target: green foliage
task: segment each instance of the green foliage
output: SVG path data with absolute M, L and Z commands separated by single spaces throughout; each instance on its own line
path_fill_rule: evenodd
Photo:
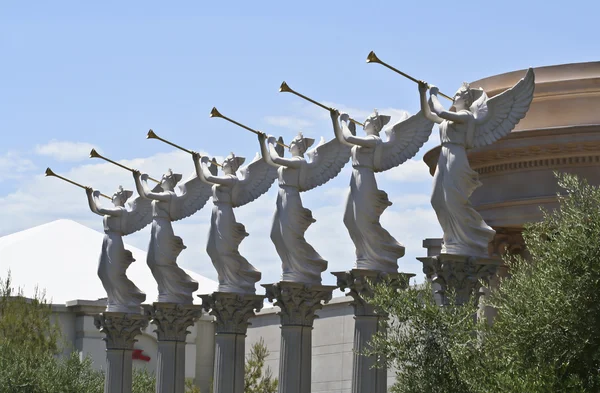
M 265 361 L 269 355 L 269 352 L 264 343 L 262 337 L 258 342 L 253 345 L 250 353 L 246 360 L 244 380 L 245 384 L 245 393 L 277 393 L 278 382 L 277 378 L 273 378 L 270 367 L 264 368 Z
M 388 365 L 397 368 L 397 382 L 391 390 L 398 393 L 427 392 L 505 392 L 510 393 L 535 392 L 600 392 L 600 234 L 600 189 L 569 175 L 557 175 L 559 184 L 567 193 L 559 198 L 560 210 L 544 213 L 542 222 L 529 225 L 525 228 L 524 237 L 530 258 L 526 261 L 519 257 L 505 258 L 512 276 L 502 281 L 500 288 L 483 301 L 483 306 L 496 308 L 498 312 L 493 325 L 474 321 L 473 315 L 478 311 L 472 301 L 462 307 L 451 305 L 440 308 L 434 304 L 430 284 L 397 292 L 383 286 L 377 288 L 374 300 L 377 305 L 390 313 L 391 319 L 383 323 L 388 330 L 387 337 L 381 334 L 374 339 L 371 353 L 378 354 Z

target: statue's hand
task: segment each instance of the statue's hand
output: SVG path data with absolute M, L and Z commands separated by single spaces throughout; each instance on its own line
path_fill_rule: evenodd
M 259 132 L 257 134 L 258 140 L 261 145 L 265 143 L 263 142 L 267 139 L 267 135 L 265 133 Z
M 93 193 L 93 189 L 91 187 L 87 187 L 86 185 L 85 190 L 87 195 L 92 195 Z
M 431 95 L 436 95 L 440 92 L 439 91 L 438 87 L 437 87 L 433 85 L 429 85 L 430 96 Z
M 336 119 L 340 116 L 340 112 L 335 108 L 330 108 L 330 112 L 331 118 L 335 120 Z
M 427 83 L 421 80 L 419 80 L 418 83 L 418 88 L 420 93 L 422 94 L 426 92 L 428 90 L 429 86 Z
M 205 156 L 202 156 L 200 160 L 201 163 L 204 164 L 208 164 L 210 161 L 209 157 Z
M 141 177 L 140 175 L 141 180 L 145 181 L 145 183 L 148 179 L 148 174 L 141 174 Z
M 139 179 L 141 176 L 141 172 L 139 170 L 135 169 L 133 169 L 132 172 L 134 179 Z
M 349 121 L 350 117 L 349 116 L 346 112 L 340 114 L 340 121 L 350 122 Z
M 268 135 L 267 139 L 267 143 L 271 144 L 269 145 L 273 145 L 277 144 L 277 140 L 274 136 L 270 135 Z
M 101 194 L 102 193 L 98 190 L 94 190 L 92 194 L 94 197 L 95 198 L 99 199 Z
M 191 152 L 194 162 L 195 161 L 200 161 L 201 156 L 198 152 L 194 151 Z

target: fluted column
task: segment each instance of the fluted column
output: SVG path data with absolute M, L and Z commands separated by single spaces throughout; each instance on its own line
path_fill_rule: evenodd
M 135 337 L 140 334 L 144 328 L 148 325 L 148 318 L 140 314 L 130 314 L 114 312 L 105 312 L 94 317 L 94 324 L 99 330 L 105 334 L 106 350 L 106 369 L 104 393 L 131 393 L 132 389 L 132 358 L 133 346 L 136 341 Z
M 352 377 L 352 393 L 387 393 L 387 369 L 383 367 L 375 367 L 378 359 L 374 356 L 366 356 L 362 353 L 367 349 L 370 341 L 375 334 L 381 331 L 379 322 L 383 318 L 387 318 L 387 314 L 383 310 L 377 309 L 369 302 L 373 295 L 373 285 L 384 283 L 398 289 L 403 289 L 407 287 L 410 278 L 414 274 L 396 273 L 387 273 L 368 270 L 355 269 L 351 271 L 331 273 L 337 277 L 337 284 L 342 291 L 347 288 L 351 291 L 345 296 L 351 296 L 353 300 L 352 304 L 355 316 L 354 343 L 354 353 Z
M 214 367 L 213 393 L 244 393 L 245 341 L 249 318 L 253 317 L 263 306 L 264 296 L 260 295 L 216 292 L 209 295 L 200 295 L 204 309 L 216 318 L 215 358 Z
M 202 306 L 196 305 L 186 305 L 182 304 L 157 302 L 153 304 L 152 308 L 148 308 L 149 315 L 151 316 L 151 322 L 156 326 L 156 330 L 158 341 L 158 350 L 156 380 L 156 393 L 184 393 L 185 387 L 185 353 L 187 330 L 202 314 Z
M 267 298 L 282 310 L 278 313 L 281 320 L 281 338 L 278 393 L 310 393 L 311 389 L 312 332 L 314 319 L 316 318 L 315 312 L 322 308 L 322 302 L 327 302 L 331 299 L 334 286 L 310 285 L 283 281 L 278 283 L 265 285 Z

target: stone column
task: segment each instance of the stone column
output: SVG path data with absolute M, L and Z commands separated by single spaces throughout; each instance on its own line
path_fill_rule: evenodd
M 214 364 L 213 393 L 244 393 L 245 345 L 245 341 L 249 318 L 253 317 L 262 308 L 265 297 L 261 295 L 215 292 L 208 295 L 200 295 L 204 309 L 212 315 L 216 317 L 215 360 Z
M 136 336 L 141 334 L 142 330 L 148 325 L 148 318 L 141 314 L 130 314 L 114 312 L 106 312 L 94 316 L 94 323 L 97 328 L 106 335 L 106 369 L 104 393 L 131 393 L 132 389 L 132 354 Z
M 423 263 L 423 271 L 428 279 L 439 286 L 436 292 L 440 297 L 443 305 L 448 304 L 447 291 L 452 290 L 456 293 L 455 303 L 461 305 L 465 303 L 471 295 L 475 295 L 477 300 L 481 293 L 481 282 L 487 285 L 496 273 L 498 268 L 502 266 L 502 261 L 497 258 L 474 257 L 457 255 L 443 254 L 435 256 L 416 258 Z
M 375 334 L 381 331 L 379 322 L 383 318 L 387 318 L 387 313 L 374 307 L 370 302 L 373 295 L 373 285 L 384 283 L 398 289 L 405 289 L 413 274 L 397 273 L 385 273 L 376 271 L 357 269 L 351 271 L 341 272 L 332 272 L 337 278 L 337 284 L 341 290 L 350 289 L 350 292 L 345 296 L 351 296 L 354 300 L 352 304 L 355 316 L 354 343 L 353 349 L 354 353 L 352 376 L 352 393 L 387 393 L 387 368 L 376 367 L 377 358 L 373 356 L 366 356 L 362 353 L 367 349 L 370 341 Z
M 312 338 L 313 320 L 318 317 L 314 313 L 323 307 L 321 302 L 328 302 L 331 298 L 335 286 L 311 285 L 283 281 L 278 283 L 264 285 L 268 299 L 280 308 L 281 328 L 281 337 L 279 375 L 279 393 L 311 393 Z
M 184 393 L 185 387 L 185 357 L 186 337 L 188 333 L 187 328 L 193 325 L 196 319 L 202 316 L 202 307 L 198 305 L 156 302 L 147 310 L 151 317 L 151 322 L 157 327 L 158 349 L 156 380 L 156 393 Z

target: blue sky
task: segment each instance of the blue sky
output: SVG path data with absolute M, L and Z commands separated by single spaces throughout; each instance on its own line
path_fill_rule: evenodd
M 598 60 L 600 45 L 596 27 L 600 6 L 594 1 L 547 2 L 537 1 L 469 2 L 354 2 L 350 1 L 254 2 L 83 2 L 79 1 L 31 2 L 6 1 L 0 2 L 0 123 L 2 139 L 0 153 L 0 236 L 59 218 L 71 218 L 100 231 L 102 222 L 87 210 L 83 191 L 40 176 L 46 166 L 111 194 L 119 183 L 132 188 L 129 174 L 85 158 L 92 145 L 111 158 L 127 160 L 156 178 L 169 167 L 186 175 L 193 170 L 190 158 L 159 142 L 144 140 L 147 129 L 190 148 L 222 157 L 231 151 L 250 158 L 258 151 L 255 136 L 224 121 L 207 117 L 213 105 L 237 120 L 289 140 L 301 129 L 308 137 L 333 137 L 327 113 L 293 96 L 276 92 L 283 79 L 302 93 L 349 111 L 352 117 L 363 117 L 375 108 L 415 113 L 418 105 L 417 85 L 380 66 L 364 63 L 370 49 L 387 62 L 452 94 L 462 82 L 533 66 L 592 61 Z M 401 270 L 420 274 L 420 263 L 413 258 L 424 254 L 419 241 L 426 237 L 439 237 L 439 229 L 428 203 L 431 180 L 419 158 L 435 144 L 435 137 L 414 159 L 392 173 L 380 176 L 380 188 L 389 193 L 394 205 L 387 210 L 382 221 L 394 236 L 407 246 L 407 256 L 400 260 Z M 349 174 L 348 167 L 332 182 L 303 196 L 317 220 L 306 236 L 330 263 L 330 271 L 352 267 L 352 246 L 341 221 L 342 203 Z M 275 185 L 267 195 L 235 212 L 251 234 L 242 245 L 241 252 L 264 273 L 264 283 L 278 280 L 279 263 L 267 234 L 275 199 Z M 176 225 L 189 248 L 180 256 L 181 264 L 214 279 L 216 275 L 204 251 L 210 209 L 206 208 L 190 219 Z M 145 249 L 147 232 L 131 236 L 128 242 Z

